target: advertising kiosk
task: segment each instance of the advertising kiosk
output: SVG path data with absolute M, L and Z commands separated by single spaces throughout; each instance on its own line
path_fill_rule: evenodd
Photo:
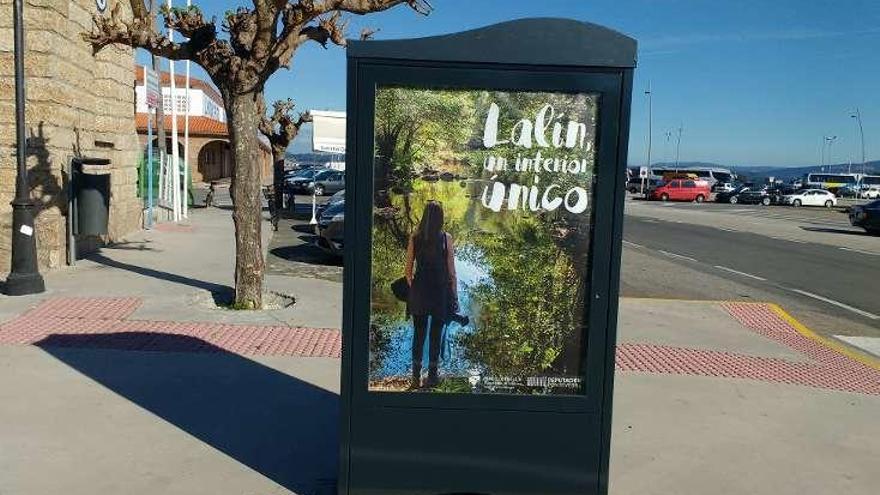
M 349 495 L 576 495 L 607 493 L 618 290 L 632 80 L 636 57 L 636 41 L 604 27 L 565 19 L 522 19 L 460 33 L 412 40 L 351 41 L 348 48 L 347 145 L 341 452 L 339 493 Z

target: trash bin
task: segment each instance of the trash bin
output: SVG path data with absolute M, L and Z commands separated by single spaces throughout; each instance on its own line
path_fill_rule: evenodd
M 109 160 L 97 159 L 83 159 L 74 164 L 74 176 L 73 186 L 75 190 L 76 234 L 83 236 L 100 236 L 108 234 L 111 174 L 107 173 L 97 174 L 82 172 L 81 164 L 96 165 L 109 165 Z

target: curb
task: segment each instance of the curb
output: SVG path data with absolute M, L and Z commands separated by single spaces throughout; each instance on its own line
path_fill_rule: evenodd
M 764 303 L 775 313 L 804 337 L 873 369 L 880 371 L 880 360 L 868 354 L 850 347 L 838 341 L 823 337 L 807 327 L 792 316 L 776 303 Z

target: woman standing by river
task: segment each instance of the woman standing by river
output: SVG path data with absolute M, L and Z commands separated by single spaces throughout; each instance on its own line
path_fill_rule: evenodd
M 429 365 L 428 376 L 424 385 L 429 388 L 439 385 L 438 365 L 440 357 L 442 332 L 446 324 L 454 317 L 458 307 L 457 282 L 454 260 L 454 246 L 452 236 L 443 230 L 444 214 L 441 204 L 433 200 L 427 202 L 416 233 L 410 237 L 407 250 L 406 269 L 406 278 L 410 287 L 408 309 L 412 316 L 414 329 L 412 347 L 412 388 L 421 387 L 421 375 L 425 337 L 429 336 Z

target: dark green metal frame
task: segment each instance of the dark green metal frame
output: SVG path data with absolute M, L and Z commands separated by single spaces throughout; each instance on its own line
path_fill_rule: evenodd
M 353 43 L 348 54 L 347 205 L 344 295 L 340 495 L 483 494 L 560 494 L 607 493 L 607 482 L 624 186 L 635 41 L 596 25 L 556 19 L 520 20 L 469 32 L 427 39 Z M 599 94 L 596 176 L 593 193 L 593 229 L 585 320 L 584 336 L 586 395 L 544 396 L 396 393 L 376 393 L 367 391 L 370 302 L 374 100 L 377 85 Z

